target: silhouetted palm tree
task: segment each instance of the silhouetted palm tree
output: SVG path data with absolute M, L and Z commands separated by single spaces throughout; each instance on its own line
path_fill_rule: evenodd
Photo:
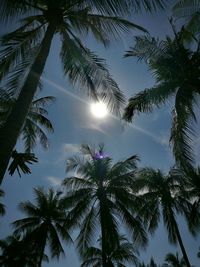
M 5 77 L 9 72 L 9 84 L 12 88 L 14 83 L 20 90 L 15 104 L 7 119 L 6 124 L 2 128 L 0 134 L 1 147 L 0 154 L 0 181 L 2 181 L 4 175 L 12 152 L 15 146 L 22 127 L 26 118 L 30 106 L 37 89 L 51 46 L 53 38 L 56 34 L 60 35 L 62 44 L 60 55 L 64 72 L 73 84 L 80 84 L 81 88 L 87 89 L 89 95 L 96 99 L 100 98 L 107 102 L 112 110 L 119 111 L 120 106 L 124 102 L 124 98 L 118 86 L 111 76 L 104 61 L 98 57 L 83 44 L 80 38 L 81 35 L 92 34 L 96 40 L 102 43 L 106 46 L 111 38 L 120 36 L 131 28 L 145 31 L 142 27 L 116 16 L 121 16 L 125 14 L 129 14 L 132 8 L 138 10 L 143 7 L 147 10 L 155 9 L 157 6 L 161 7 L 164 0 L 139 1 L 121 0 L 106 0 L 102 1 L 96 0 L 60 0 L 56 1 L 36 0 L 19 1 L 11 0 L 1 0 L 0 15 L 1 21 L 5 22 L 21 17 L 22 26 L 13 32 L 8 34 L 1 38 L 1 51 L 0 60 L 1 64 L 0 73 L 0 80 Z
M 106 251 L 106 266 L 111 267 L 115 267 L 121 266 L 119 267 L 124 267 L 129 263 L 137 264 L 138 260 L 136 254 L 137 256 L 137 252 L 134 247 L 125 237 L 126 236 L 120 236 L 119 240 L 119 244 L 109 244 L 108 251 Z M 102 267 L 102 251 L 100 248 L 96 247 L 89 247 L 84 251 L 83 256 L 83 262 L 80 267 L 91 267 L 96 266 Z M 100 244 L 101 246 L 101 242 L 99 242 Z
M 147 222 L 149 222 L 149 230 L 153 232 L 157 227 L 160 220 L 162 214 L 164 224 L 168 232 L 168 238 L 171 243 L 179 243 L 185 261 L 187 267 L 191 267 L 181 236 L 176 218 L 176 214 L 185 215 L 188 220 L 192 207 L 192 206 L 187 199 L 187 195 L 181 192 L 184 188 L 184 182 L 182 181 L 182 177 L 176 176 L 171 173 L 165 177 L 158 169 L 158 171 L 148 168 L 144 168 L 138 172 L 138 180 L 135 184 L 135 188 L 140 191 L 142 196 L 144 200 L 144 205 L 140 212 L 141 216 L 143 215 Z
M 165 262 L 167 263 L 164 263 L 162 267 L 184 267 L 188 266 L 186 265 L 184 259 L 182 259 L 184 258 L 180 259 L 178 253 L 174 254 L 172 253 L 168 253 L 165 258 Z
M 131 121 L 134 115 L 138 112 L 151 112 L 156 106 L 158 108 L 167 103 L 168 100 L 175 98 L 175 105 L 172 112 L 173 116 L 173 119 L 170 139 L 173 145 L 173 152 L 178 165 L 180 165 L 184 168 L 189 167 L 194 163 L 194 159 L 192 145 L 192 138 L 194 133 L 193 124 L 196 120 L 195 107 L 198 103 L 200 80 L 200 52 L 198 49 L 195 51 L 190 50 L 185 47 L 182 41 L 182 35 L 184 31 L 183 29 L 179 34 L 175 33 L 176 37 L 172 40 L 169 36 L 164 40 L 155 39 L 149 36 L 139 36 L 135 38 L 135 44 L 125 56 L 135 56 L 141 61 L 145 62 L 153 73 L 156 80 L 156 84 L 153 88 L 146 89 L 130 99 L 127 107 L 126 107 L 124 116 L 127 121 Z
M 36 188 L 38 189 L 34 189 L 35 195 L 35 204 L 29 201 L 21 203 L 19 207 L 21 211 L 28 216 L 20 220 L 15 221 L 13 224 L 15 231 L 14 233 L 18 235 L 22 235 L 23 240 L 33 243 L 36 250 L 36 252 L 39 256 L 38 266 L 41 267 L 42 261 L 46 246 L 48 245 L 50 249 L 51 256 L 59 258 L 60 254 L 64 254 L 64 250 L 61 241 L 62 240 L 66 242 L 71 242 L 72 240 L 64 224 L 66 223 L 66 213 L 62 205 L 61 196 L 59 192 L 54 192 L 52 188 L 46 192 L 41 188 Z
M 67 208 L 72 208 L 68 215 L 74 226 L 80 226 L 80 231 L 78 237 L 78 248 L 80 253 L 84 253 L 85 249 L 91 246 L 96 234 L 100 232 L 99 234 L 102 238 L 102 266 L 106 267 L 106 251 L 108 251 L 108 243 L 114 244 L 119 242 L 119 231 L 118 227 L 121 226 L 121 221 L 130 231 L 130 235 L 135 245 L 147 245 L 147 236 L 140 217 L 135 213 L 142 201 L 138 196 L 132 193 L 130 189 L 134 181 L 134 172 L 136 169 L 136 164 L 138 160 L 138 156 L 133 156 L 123 161 L 113 164 L 111 159 L 106 155 L 101 145 L 97 151 L 86 145 L 82 147 L 83 158 L 76 156 L 68 160 L 67 165 L 67 170 L 76 170 L 76 176 L 70 178 L 66 178 L 63 183 L 66 189 L 66 197 L 64 197 Z

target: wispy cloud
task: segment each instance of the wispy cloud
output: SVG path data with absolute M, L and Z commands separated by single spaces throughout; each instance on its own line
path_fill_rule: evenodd
M 49 182 L 51 186 L 56 187 L 61 185 L 62 181 L 60 178 L 52 176 L 48 176 L 44 178 Z
M 80 148 L 80 145 L 79 144 L 65 143 L 63 146 L 63 151 L 66 153 L 75 153 L 79 152 Z
M 91 122 L 87 122 L 79 126 L 79 128 L 88 129 L 94 130 L 102 133 L 108 136 L 110 135 L 104 131 L 99 124 Z

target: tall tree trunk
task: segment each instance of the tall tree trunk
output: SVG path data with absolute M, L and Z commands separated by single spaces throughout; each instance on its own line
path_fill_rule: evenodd
M 102 204 L 100 200 L 100 217 L 101 229 L 102 245 L 102 249 L 101 247 L 102 253 L 102 267 L 107 267 L 107 263 L 106 250 L 106 237 L 105 226 L 106 228 L 105 224 L 104 215 L 103 202 Z
M 176 233 L 177 238 L 182 252 L 183 256 L 184 259 L 187 267 L 191 267 L 191 265 L 184 246 L 183 243 L 180 233 L 178 226 L 178 225 L 174 216 L 173 214 L 172 216 L 174 225 Z
M 44 69 L 45 65 L 50 49 L 52 40 L 55 33 L 56 27 L 55 23 L 49 23 L 47 30 L 41 44 L 39 53 L 38 54 L 26 79 L 26 80 L 20 92 L 19 96 L 8 117 L 5 124 L 0 131 L 0 184 L 1 184 L 7 168 L 13 150 L 16 144 L 17 140 L 19 136 L 33 99 L 38 87 L 39 80 L 41 76 Z

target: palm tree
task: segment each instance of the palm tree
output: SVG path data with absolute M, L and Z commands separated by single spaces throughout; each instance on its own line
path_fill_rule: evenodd
M 172 253 L 168 253 L 165 258 L 165 262 L 167 262 L 163 264 L 163 267 L 183 267 L 188 266 L 185 263 L 184 259 L 182 259 L 184 258 L 180 259 L 178 253 L 174 254 Z
M 14 148 L 32 101 L 35 94 L 49 54 L 53 38 L 56 34 L 60 35 L 62 43 L 60 55 L 64 72 L 73 84 L 78 83 L 84 88 L 88 89 L 88 94 L 96 100 L 100 98 L 110 105 L 111 110 L 119 111 L 120 106 L 124 102 L 124 98 L 118 86 L 111 76 L 104 61 L 96 56 L 93 52 L 86 48 L 80 39 L 80 35 L 92 34 L 96 40 L 102 43 L 106 46 L 112 37 L 116 38 L 131 28 L 143 30 L 145 29 L 120 17 L 130 12 L 131 8 L 138 10 L 143 7 L 147 10 L 153 10 L 157 6 L 162 7 L 164 0 L 139 1 L 121 0 L 114 1 L 110 0 L 98 1 L 100 0 L 72 0 L 68 1 L 64 0 L 55 1 L 37 0 L 22 0 L 18 1 L 10 0 L 2 0 L 0 10 L 1 21 L 5 22 L 23 16 L 22 25 L 15 31 L 4 36 L 1 40 L 1 53 L 0 60 L 1 64 L 0 73 L 0 80 L 5 77 L 9 72 L 9 85 L 17 84 L 20 89 L 17 100 L 12 110 L 7 118 L 6 124 L 2 128 L 0 134 L 1 145 L 0 156 L 0 183 L 5 173 L 12 152 Z
M 19 153 L 16 149 L 12 152 L 11 156 L 12 160 L 8 168 L 9 175 L 13 175 L 16 170 L 21 177 L 20 170 L 24 173 L 27 174 L 31 173 L 31 171 L 27 164 L 31 164 L 38 161 L 34 154 L 32 152 L 38 140 L 42 146 L 46 149 L 48 148 L 49 144 L 46 132 L 53 132 L 53 127 L 50 121 L 47 117 L 48 113 L 45 107 L 48 103 L 49 104 L 56 100 L 53 96 L 49 96 L 38 98 L 33 100 L 26 119 L 22 129 L 20 137 L 24 143 L 24 147 L 25 151 L 24 153 Z M 6 92 L 6 90 L 0 90 L 0 126 L 4 125 L 7 117 L 13 106 L 16 100 L 11 93 Z
M 141 198 L 131 192 L 131 187 L 134 181 L 134 171 L 137 169 L 136 164 L 138 160 L 138 156 L 133 156 L 123 161 L 113 164 L 111 159 L 105 153 L 100 145 L 98 150 L 87 145 L 81 146 L 82 157 L 77 156 L 70 158 L 67 162 L 67 171 L 75 170 L 77 175 L 70 178 L 66 178 L 63 183 L 66 188 L 66 195 L 64 198 L 64 203 L 68 209 L 70 209 L 68 216 L 74 227 L 78 226 L 80 230 L 78 237 L 78 248 L 81 254 L 91 245 L 98 232 L 102 239 L 102 266 L 106 267 L 106 252 L 110 243 L 114 244 L 119 242 L 119 233 L 118 229 L 122 221 L 130 232 L 135 246 L 140 245 L 146 246 L 147 242 L 147 236 L 143 225 L 139 216 L 137 215 L 136 210 L 141 204 Z
M 200 77 L 200 51 L 197 49 L 196 51 L 192 51 L 184 47 L 182 40 L 184 29 L 179 33 L 175 33 L 175 37 L 173 40 L 169 37 L 162 41 L 148 36 L 139 36 L 135 38 L 136 43 L 126 55 L 127 56 L 135 56 L 140 60 L 146 63 L 153 73 L 156 80 L 156 84 L 153 88 L 146 89 L 130 99 L 125 111 L 124 117 L 127 121 L 131 121 L 134 115 L 138 112 L 151 112 L 156 106 L 158 108 L 167 103 L 168 100 L 175 98 L 175 105 L 172 111 L 173 118 L 170 141 L 173 143 L 173 151 L 177 164 L 185 168 L 190 168 L 194 162 L 194 157 L 192 151 L 192 138 L 194 133 L 193 128 L 193 122 L 196 122 L 195 107 L 199 95 Z
M 5 213 L 5 205 L 1 203 L 0 204 L 0 214 L 2 217 Z M 0 189 L 0 197 L 3 197 L 4 195 L 4 191 Z
M 29 242 L 25 242 L 24 240 L 20 240 L 20 238 L 16 236 L 9 236 L 5 239 L 0 241 L 0 248 L 1 254 L 0 259 L 0 263 L 2 267 L 12 267 L 16 266 L 25 267 L 37 267 L 37 262 L 38 256 L 35 249 L 34 244 L 33 244 Z M 45 255 L 43 255 L 43 260 L 48 261 L 48 257 Z
M 140 211 L 141 217 L 143 213 L 144 219 L 149 222 L 149 229 L 151 233 L 156 229 L 159 222 L 162 214 L 164 224 L 168 232 L 168 238 L 171 243 L 179 243 L 185 262 L 187 267 L 191 267 L 183 242 L 176 219 L 176 214 L 184 215 L 188 220 L 191 210 L 192 206 L 188 200 L 187 195 L 183 193 L 184 189 L 184 183 L 181 177 L 172 173 L 174 172 L 169 173 L 169 175 L 165 176 L 158 169 L 158 171 L 148 168 L 143 168 L 138 173 L 138 179 L 135 185 L 135 189 L 139 191 L 142 196 L 144 200 L 144 204 Z
M 48 245 L 50 249 L 51 256 L 59 258 L 60 254 L 64 254 L 63 244 L 62 246 L 61 240 L 67 242 L 71 242 L 72 240 L 64 224 L 66 223 L 66 213 L 63 207 L 61 199 L 61 192 L 54 192 L 53 189 L 49 189 L 46 193 L 43 188 L 34 189 L 35 197 L 35 204 L 29 201 L 20 203 L 20 210 L 28 216 L 24 218 L 16 221 L 13 224 L 15 231 L 14 233 L 18 235 L 22 235 L 22 239 L 27 241 L 33 243 L 36 250 L 36 252 L 39 256 L 38 263 L 38 267 L 41 267 L 42 261 L 46 246 Z
M 124 237 L 126 236 L 120 236 L 119 240 L 119 244 L 110 244 L 109 250 L 107 251 L 106 252 L 107 266 L 112 267 L 118 266 L 123 267 L 125 267 L 124 263 L 130 263 L 137 264 L 138 260 L 136 255 L 137 253 L 135 250 L 134 246 Z M 89 267 L 91 266 L 102 267 L 102 251 L 100 248 L 96 247 L 89 247 L 84 251 L 83 256 L 83 262 L 80 267 Z M 101 246 L 101 241 L 100 244 Z

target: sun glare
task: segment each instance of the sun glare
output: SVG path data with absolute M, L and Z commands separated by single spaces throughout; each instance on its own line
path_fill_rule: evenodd
M 104 118 L 108 113 L 108 112 L 107 108 L 105 104 L 101 102 L 97 102 L 92 104 L 91 105 L 91 111 L 94 116 L 98 118 Z

